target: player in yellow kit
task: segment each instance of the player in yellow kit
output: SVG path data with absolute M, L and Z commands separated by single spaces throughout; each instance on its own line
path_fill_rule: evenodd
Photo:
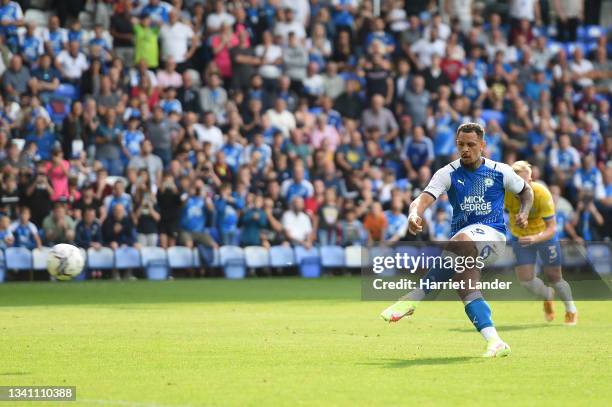
M 565 304 L 565 325 L 573 325 L 577 324 L 577 310 L 572 298 L 571 286 L 563 279 L 561 271 L 561 249 L 556 234 L 556 213 L 551 194 L 545 186 L 532 181 L 530 164 L 525 161 L 519 161 L 512 164 L 512 169 L 522 178 L 531 185 L 534 193 L 534 202 L 528 218 L 528 224 L 526 228 L 520 228 L 515 223 L 515 216 L 520 207 L 520 202 L 514 195 L 506 193 L 505 198 L 505 208 L 510 214 L 510 228 L 517 262 L 516 273 L 521 284 L 536 295 L 544 300 L 544 312 L 546 321 L 552 321 L 554 317 L 553 299 L 555 292 Z M 538 256 L 551 286 L 547 286 L 542 280 L 535 275 L 535 266 Z

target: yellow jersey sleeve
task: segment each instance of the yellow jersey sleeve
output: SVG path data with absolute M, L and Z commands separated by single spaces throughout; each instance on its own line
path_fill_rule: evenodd
M 520 209 L 520 200 L 514 195 L 506 192 L 505 197 L 505 209 L 510 213 L 509 221 L 509 225 L 512 235 L 519 237 L 533 235 L 542 232 L 546 229 L 545 219 L 555 216 L 555 209 L 551 194 L 545 186 L 532 181 L 531 186 L 534 192 L 534 202 L 528 217 L 528 224 L 527 228 L 519 228 L 515 223 L 515 217 Z

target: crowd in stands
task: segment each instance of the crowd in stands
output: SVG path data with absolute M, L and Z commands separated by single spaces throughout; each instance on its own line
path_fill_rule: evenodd
M 509 0 L 507 10 L 500 13 L 480 1 L 366 0 L 171 0 L 101 0 L 95 3 L 94 26 L 82 27 L 83 1 L 57 1 L 44 24 L 27 18 L 21 2 L 0 0 L 0 245 L 31 247 L 67 242 L 88 247 L 200 245 L 339 245 L 388 243 L 415 238 L 407 234 L 407 208 L 439 168 L 455 158 L 454 131 L 462 122 L 478 122 L 486 129 L 487 157 L 508 163 L 525 158 L 533 165 L 533 179 L 548 184 L 556 204 L 559 237 L 576 241 L 608 240 L 612 232 L 612 133 L 609 104 L 612 99 L 612 64 L 606 27 L 584 21 L 583 1 L 551 1 L 546 14 L 537 0 Z M 443 196 L 427 214 L 425 234 L 417 239 L 448 239 L 452 209 Z

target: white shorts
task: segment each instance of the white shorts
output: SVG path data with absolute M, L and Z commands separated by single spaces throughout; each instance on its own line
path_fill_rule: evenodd
M 465 227 L 458 231 L 453 237 L 461 233 L 468 235 L 473 242 L 474 240 L 479 256 L 483 258 L 485 265 L 489 265 L 493 263 L 503 255 L 506 247 L 506 238 L 504 234 L 489 226 L 481 224 L 473 224 Z

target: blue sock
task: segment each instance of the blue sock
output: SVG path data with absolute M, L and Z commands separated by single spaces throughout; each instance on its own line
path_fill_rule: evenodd
M 465 305 L 465 311 L 468 317 L 478 331 L 480 331 L 485 328 L 493 326 L 493 322 L 491 318 L 491 310 L 487 302 L 482 298 L 478 298 Z

